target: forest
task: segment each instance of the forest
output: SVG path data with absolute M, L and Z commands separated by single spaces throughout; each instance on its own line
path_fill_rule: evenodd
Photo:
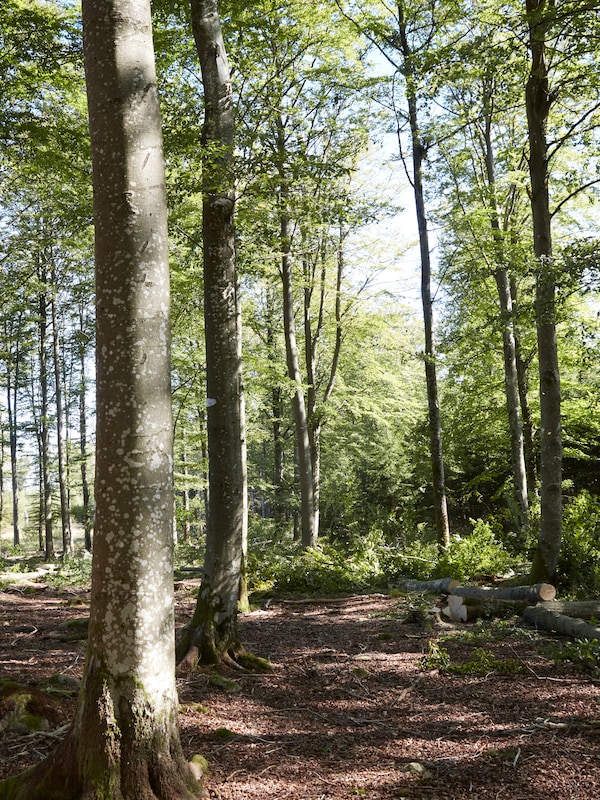
M 354 3 L 347 0 L 189 0 L 25 0 L 8 0 L 0 10 L 0 273 L 0 566 L 41 564 L 65 576 L 85 572 L 92 589 L 84 677 L 72 724 L 56 751 L 29 773 L 0 782 L 0 798 L 124 798 L 174 800 L 198 795 L 197 775 L 188 769 L 177 726 L 177 675 L 194 673 L 201 664 L 241 673 L 269 670 L 239 614 L 274 602 L 393 592 L 441 581 L 557 587 L 562 599 L 596 601 L 600 595 L 598 226 L 596 205 L 600 183 L 600 3 L 595 0 L 443 0 Z M 180 581 L 198 579 L 197 597 L 175 633 L 173 566 Z

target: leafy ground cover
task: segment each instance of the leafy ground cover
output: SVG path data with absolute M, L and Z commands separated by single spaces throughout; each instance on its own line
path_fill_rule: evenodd
M 240 618 L 242 638 L 250 650 L 271 660 L 272 671 L 261 674 L 228 674 L 224 682 L 208 670 L 179 677 L 182 739 L 187 755 L 203 754 L 211 765 L 206 784 L 207 797 L 221 800 L 347 800 L 351 798 L 435 800 L 590 800 L 600 795 L 600 683 L 571 660 L 556 660 L 558 639 L 541 635 L 510 619 L 499 625 L 428 626 L 413 610 L 415 597 L 390 597 L 383 593 L 304 601 L 275 601 Z M 0 777 L 11 775 L 43 758 L 61 736 L 72 714 L 85 654 L 85 620 L 90 600 L 87 588 L 53 586 L 42 574 L 4 586 L 0 603 Z M 198 582 L 184 579 L 177 586 L 177 620 L 181 626 L 191 615 Z M 43 723 L 31 726 L 17 714 L 18 703 Z M 32 700 L 23 699 L 22 686 L 32 687 Z M 20 700 L 10 691 L 18 684 Z

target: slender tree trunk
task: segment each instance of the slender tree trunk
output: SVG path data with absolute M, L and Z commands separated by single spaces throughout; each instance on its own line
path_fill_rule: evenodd
M 523 429 L 521 416 L 516 354 L 516 345 L 512 317 L 512 307 L 510 291 L 510 283 L 506 269 L 499 268 L 495 274 L 502 319 L 505 389 L 511 448 L 511 459 L 514 489 L 514 497 L 519 515 L 518 523 L 520 531 L 528 527 L 529 516 L 529 498 L 525 457 Z
M 285 521 L 287 508 L 285 497 L 285 448 L 283 428 L 284 412 L 284 393 L 281 383 L 277 376 L 273 376 L 270 392 L 271 424 L 273 452 L 272 471 L 273 497 L 271 505 L 271 515 L 277 527 L 282 527 Z M 270 286 L 266 291 L 265 304 L 265 332 L 268 362 L 272 364 L 278 364 L 280 357 L 280 353 L 276 343 L 276 317 L 274 292 Z
M 15 344 L 14 359 L 14 375 L 12 371 L 12 365 L 7 363 L 6 381 L 7 385 L 7 408 L 9 432 L 9 443 L 11 468 L 12 507 L 13 527 L 13 543 L 15 547 L 20 545 L 19 507 L 18 463 L 17 452 L 17 389 L 19 374 L 19 345 L 18 340 Z
M 515 325 L 515 352 L 517 372 L 519 398 L 523 430 L 524 450 L 528 489 L 531 495 L 537 494 L 537 482 L 538 478 L 536 452 L 534 441 L 534 427 L 533 416 L 529 400 L 529 368 L 531 359 L 524 358 L 518 329 Z M 518 293 L 515 279 L 511 279 L 510 292 L 511 290 L 512 305 L 514 318 L 518 318 Z
M 315 525 L 314 483 L 309 431 L 305 397 L 300 369 L 298 349 L 296 339 L 296 331 L 294 310 L 292 268 L 290 248 L 291 236 L 289 216 L 287 210 L 287 193 L 284 186 L 281 192 L 280 237 L 282 246 L 281 273 L 283 296 L 283 307 L 284 329 L 288 375 L 294 386 L 293 404 L 296 438 L 296 446 L 301 504 L 301 541 L 304 548 L 315 547 L 317 540 L 317 532 Z
M 240 583 L 238 607 L 241 612 L 250 612 L 250 604 L 248 586 L 247 564 L 248 552 L 249 497 L 248 480 L 246 415 L 245 396 L 242 372 L 242 379 L 239 396 L 240 434 L 242 485 L 242 561 L 240 569 Z M 238 275 L 236 270 L 236 318 L 238 357 L 240 365 L 242 364 L 242 315 L 241 292 Z
M 5 447 L 5 436 L 4 419 L 0 412 L 0 533 L 2 529 L 4 521 L 4 469 Z M 0 534 L 0 553 L 2 543 Z
M 433 304 L 431 293 L 431 264 L 428 225 L 425 206 L 423 180 L 423 164 L 426 151 L 421 140 L 418 116 L 418 107 L 414 76 L 412 72 L 413 55 L 407 37 L 404 2 L 397 2 L 401 49 L 404 65 L 412 147 L 413 186 L 418 227 L 421 265 L 421 291 L 425 337 L 425 351 L 424 355 L 426 380 L 433 493 L 438 546 L 441 550 L 449 546 L 450 538 L 446 493 L 441 420 L 439 405 L 434 337 Z
M 317 540 L 318 532 L 315 526 L 314 484 L 308 418 L 296 336 L 291 249 L 292 230 L 289 209 L 289 189 L 285 166 L 286 162 L 285 127 L 280 116 L 277 120 L 277 144 L 279 168 L 279 212 L 281 257 L 280 274 L 282 283 L 283 305 L 283 322 L 288 376 L 294 387 L 294 393 L 292 401 L 296 436 L 296 453 L 301 506 L 300 520 L 301 524 L 301 541 L 304 548 L 315 547 Z
M 54 295 L 57 286 L 55 273 L 53 268 L 51 279 L 52 295 L 50 303 L 52 326 L 53 355 L 54 365 L 56 417 L 57 446 L 58 458 L 58 474 L 60 498 L 62 542 L 63 546 L 63 559 L 72 552 L 72 538 L 70 518 L 70 511 L 68 494 L 67 467 L 67 450 L 65 438 L 65 418 L 63 402 L 60 344 L 60 336 L 57 317 L 56 302 Z
M 205 115 L 202 138 L 203 148 L 203 203 L 204 303 L 206 354 L 209 478 L 210 486 L 206 538 L 206 551 L 202 581 L 195 611 L 178 644 L 177 657 L 192 665 L 198 660 L 210 664 L 243 656 L 238 634 L 237 615 L 244 555 L 244 516 L 247 512 L 242 411 L 242 379 L 240 333 L 238 310 L 234 215 L 235 203 L 232 168 L 234 136 L 233 107 L 229 70 L 216 0 L 191 0 L 192 26 L 202 73 L 205 103 Z
M 92 552 L 92 510 L 90 504 L 90 491 L 87 470 L 88 464 L 87 441 L 87 424 L 86 401 L 87 388 L 86 369 L 86 354 L 84 324 L 85 311 L 82 305 L 79 309 L 79 332 L 80 336 L 79 349 L 79 368 L 80 372 L 79 385 L 79 445 L 84 529 L 84 544 L 86 551 Z
M 318 401 L 317 390 L 317 350 L 322 328 L 326 273 L 324 259 L 321 263 L 321 270 L 320 283 L 317 283 L 315 268 L 311 267 L 307 256 L 303 257 L 304 297 L 303 311 L 304 319 L 304 357 L 307 380 L 306 403 L 306 411 L 310 452 L 310 459 L 312 470 L 312 482 L 313 510 L 315 537 L 318 537 L 319 525 L 320 501 L 320 435 L 321 431 L 320 414 L 317 405 Z M 313 329 L 312 308 L 312 299 L 316 289 L 319 289 L 318 295 L 320 299 L 316 325 Z
M 48 305 L 45 290 L 47 283 L 46 267 L 41 263 L 39 275 L 40 283 L 44 290 L 39 295 L 39 358 L 40 380 L 40 428 L 42 451 L 43 509 L 45 548 L 45 557 L 47 561 L 55 557 L 53 537 L 52 494 L 50 463 L 50 435 L 48 387 L 47 344 L 47 309 Z
M 38 452 L 38 507 L 37 518 L 38 540 L 38 544 L 40 552 L 45 552 L 44 508 L 44 490 L 43 471 L 42 467 L 43 461 L 43 454 L 41 436 L 41 430 L 36 431 L 36 440 Z
M 548 183 L 549 179 L 547 125 L 551 102 L 547 67 L 545 59 L 546 39 L 550 12 L 554 5 L 546 0 L 526 0 L 531 59 L 530 72 L 526 88 L 526 103 L 530 152 L 529 157 L 534 243 L 534 253 L 537 260 L 536 295 L 536 315 L 540 392 L 541 436 L 540 465 L 540 486 L 541 514 L 539 539 L 532 566 L 532 580 L 552 581 L 556 571 L 562 534 L 562 447 L 560 379 L 556 332 L 556 299 Z
M 341 292 L 344 270 L 344 254 L 343 250 L 344 232 L 340 226 L 337 254 L 337 262 L 335 280 L 335 333 L 334 346 L 326 382 L 321 397 L 318 396 L 317 357 L 317 349 L 322 336 L 327 284 L 326 253 L 320 253 L 321 262 L 320 279 L 316 280 L 316 271 L 312 270 L 305 259 L 304 319 L 306 372 L 308 380 L 307 409 L 313 478 L 313 492 L 315 515 L 315 525 L 317 532 L 319 525 L 320 504 L 321 440 L 323 411 L 330 399 L 335 384 L 342 346 L 342 315 Z M 316 323 L 314 323 L 311 308 L 312 300 L 318 287 L 318 307 Z
M 496 182 L 494 153 L 492 139 L 492 93 L 488 92 L 486 97 L 485 120 L 485 159 L 491 216 L 490 220 L 495 247 L 495 256 L 497 267 L 494 275 L 497 288 L 501 314 L 504 364 L 505 390 L 511 449 L 511 459 L 515 502 L 518 510 L 518 517 L 519 532 L 528 526 L 529 503 L 524 448 L 523 428 L 521 419 L 516 354 L 516 343 L 514 330 L 512 300 L 509 277 L 505 262 L 505 251 L 496 196 Z
M 191 524 L 190 517 L 190 506 L 189 473 L 187 438 L 187 429 L 184 422 L 184 428 L 182 432 L 182 453 L 184 478 L 183 497 L 183 512 L 184 516 L 182 528 L 182 541 L 187 543 L 190 539 Z

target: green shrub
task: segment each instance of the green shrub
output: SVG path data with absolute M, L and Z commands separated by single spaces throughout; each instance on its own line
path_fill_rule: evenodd
M 269 591 L 305 594 L 328 594 L 354 592 L 376 587 L 381 588 L 385 581 L 382 569 L 381 558 L 383 545 L 378 531 L 365 537 L 357 537 L 344 544 L 333 544 L 323 539 L 316 547 L 305 550 L 290 538 L 277 535 L 270 529 L 271 536 L 261 535 L 251 540 L 248 558 L 249 591 Z
M 600 505 L 599 500 L 584 490 L 565 504 L 563 519 L 563 535 L 558 566 L 558 583 L 560 588 L 580 591 L 588 596 L 600 593 Z
M 83 550 L 82 551 L 71 554 L 58 563 L 58 569 L 46 576 L 47 583 L 57 586 L 63 586 L 67 585 L 76 586 L 86 586 L 91 582 L 92 564 L 92 556 L 90 552 Z
M 451 577 L 461 581 L 474 579 L 479 576 L 486 576 L 504 573 L 510 567 L 511 557 L 496 537 L 490 525 L 482 520 L 472 521 L 473 529 L 471 533 L 463 538 L 457 537 L 452 539 L 450 546 L 440 558 L 434 573 L 434 577 Z
M 481 647 L 474 649 L 466 661 L 453 661 L 448 651 L 441 645 L 433 640 L 429 640 L 428 653 L 422 657 L 419 663 L 422 669 L 430 670 L 437 669 L 446 673 L 458 675 L 486 675 L 492 672 L 501 675 L 511 675 L 525 671 L 527 667 L 516 659 L 508 658 L 498 658 L 488 649 Z
M 561 642 L 560 646 L 558 645 L 552 645 L 548 650 L 548 654 L 551 659 L 557 663 L 570 663 L 579 669 L 588 673 L 595 679 L 600 678 L 600 642 L 596 639 L 589 640 L 580 640 Z

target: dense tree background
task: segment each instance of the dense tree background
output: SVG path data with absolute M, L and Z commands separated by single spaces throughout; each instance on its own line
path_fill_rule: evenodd
M 385 574 L 430 572 L 438 562 L 420 304 L 404 300 L 406 281 L 420 263 L 406 165 L 413 155 L 408 96 L 418 97 L 424 205 L 429 225 L 437 372 L 451 550 L 475 532 L 518 563 L 534 557 L 540 529 L 541 430 L 538 355 L 541 281 L 551 291 L 561 393 L 563 535 L 557 579 L 599 587 L 600 576 L 591 559 L 600 457 L 597 168 L 600 150 L 597 47 L 600 3 L 438 0 L 424 16 L 422 3 L 403 2 L 404 21 L 413 49 L 407 62 L 381 56 L 402 52 L 396 17 L 385 3 L 355 4 L 335 0 L 244 3 L 228 0 L 219 6 L 230 64 L 235 133 L 236 250 L 242 318 L 242 350 L 247 428 L 250 572 L 292 552 L 302 561 L 300 545 L 317 547 L 324 558 L 330 545 L 378 553 Z M 3 547 L 34 541 L 49 557 L 91 541 L 93 453 L 93 324 L 90 165 L 78 13 L 69 2 L 8 1 L 0 10 L 0 60 L 4 77 L 0 91 L 0 376 L 0 476 Z M 203 288 L 202 163 L 203 88 L 187 3 L 163 0 L 153 6 L 167 168 L 171 254 L 176 534 L 190 562 L 201 561 L 209 496 Z M 552 243 L 551 259 L 536 251 L 532 212 L 527 84 L 531 71 L 529 40 L 543 30 L 545 47 L 547 182 Z M 515 419 L 520 425 L 522 473 L 518 472 Z M 507 378 L 507 343 L 512 336 L 512 374 Z

